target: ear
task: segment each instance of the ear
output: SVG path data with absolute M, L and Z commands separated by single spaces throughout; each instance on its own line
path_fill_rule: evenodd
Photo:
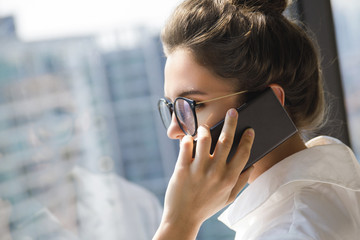
M 284 106 L 285 100 L 285 93 L 283 89 L 280 85 L 276 84 L 270 84 L 269 86 L 273 91 L 282 105 L 283 106 Z

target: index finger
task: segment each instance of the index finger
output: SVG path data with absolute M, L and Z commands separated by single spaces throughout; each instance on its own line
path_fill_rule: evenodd
M 235 134 L 235 130 L 237 125 L 237 122 L 238 114 L 236 110 L 232 108 L 233 109 L 228 110 L 225 119 L 221 132 L 214 151 L 214 157 L 215 155 L 217 159 L 223 159 L 223 161 L 219 160 L 221 162 L 226 165 L 226 160 L 232 147 Z
M 185 167 L 190 165 L 192 161 L 193 142 L 193 138 L 191 136 L 187 135 L 183 137 L 180 143 L 180 148 L 178 158 L 176 163 L 175 168 L 181 167 Z

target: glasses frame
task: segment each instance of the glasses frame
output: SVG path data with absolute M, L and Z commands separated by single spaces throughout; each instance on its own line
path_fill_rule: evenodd
M 200 104 L 207 103 L 223 99 L 229 97 L 242 94 L 249 92 L 250 91 L 245 90 L 241 91 L 222 96 L 203 101 L 197 102 L 194 100 L 183 97 L 177 97 L 174 101 L 173 103 L 167 99 L 165 98 L 160 98 L 158 102 L 158 108 L 162 122 L 166 129 L 168 129 L 170 125 L 166 126 L 164 119 L 161 113 L 160 103 L 164 102 L 168 108 L 171 118 L 173 113 L 175 113 L 175 117 L 179 126 L 183 132 L 187 135 L 195 136 L 197 133 L 198 124 L 196 110 L 196 106 Z M 195 126 L 195 130 L 193 134 L 192 135 L 187 133 L 183 128 L 177 115 L 175 109 L 174 111 L 174 107 L 178 99 L 181 99 L 185 101 L 189 104 L 193 114 L 194 118 Z M 170 123 L 171 125 L 171 120 Z

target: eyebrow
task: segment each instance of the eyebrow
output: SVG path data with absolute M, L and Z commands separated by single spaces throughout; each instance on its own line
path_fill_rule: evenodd
M 180 93 L 177 97 L 187 97 L 193 95 L 208 95 L 208 94 L 202 91 L 196 90 L 188 90 L 190 91 L 185 91 Z M 169 97 L 165 96 L 166 98 L 170 99 Z

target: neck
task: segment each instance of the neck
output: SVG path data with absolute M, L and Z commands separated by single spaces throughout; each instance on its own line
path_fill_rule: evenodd
M 256 178 L 276 164 L 289 156 L 294 154 L 307 148 L 304 143 L 299 134 L 300 133 L 297 133 L 291 137 L 268 154 L 253 165 L 254 169 L 250 176 L 248 183 L 249 181 L 249 183 L 253 182 Z

